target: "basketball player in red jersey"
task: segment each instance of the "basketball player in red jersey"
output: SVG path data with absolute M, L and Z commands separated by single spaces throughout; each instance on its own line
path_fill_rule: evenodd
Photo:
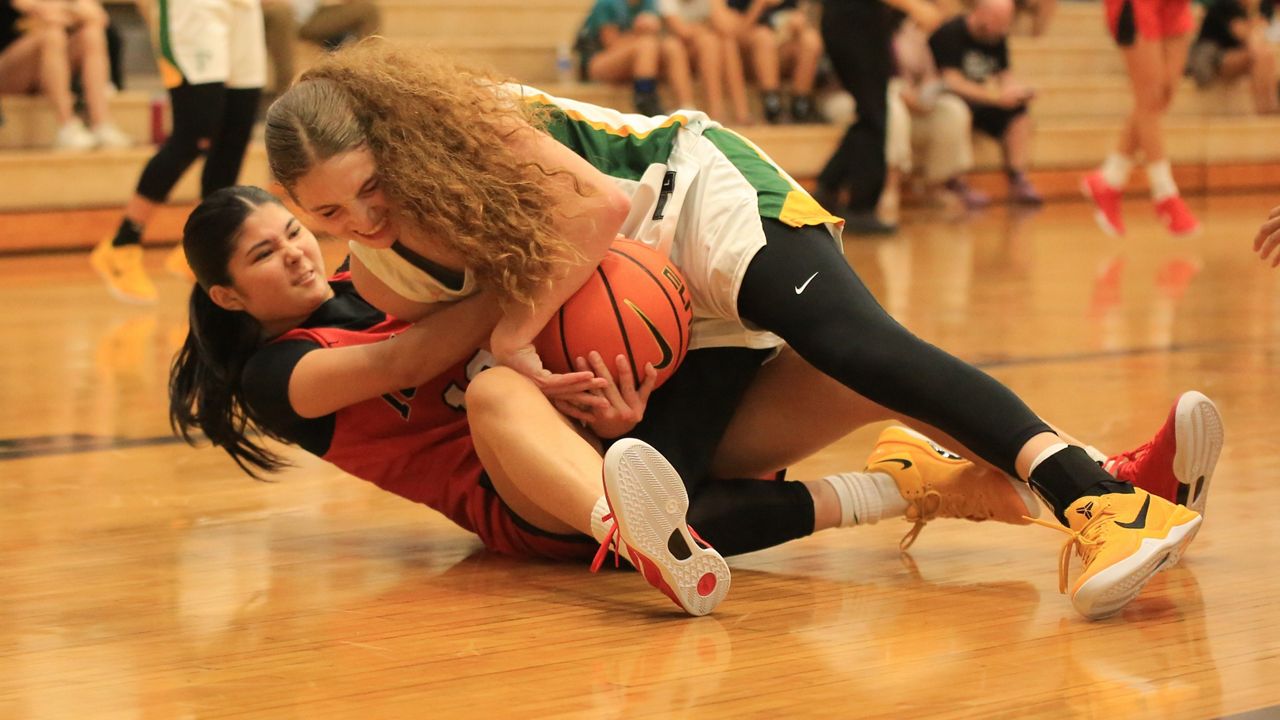
M 1112 236 L 1124 236 L 1125 228 L 1121 211 L 1121 196 L 1133 165 L 1138 158 L 1145 164 L 1156 216 L 1169 232 L 1179 237 L 1197 233 L 1200 225 L 1180 197 L 1167 155 L 1161 125 L 1183 76 L 1194 27 L 1190 0 L 1104 0 L 1108 30 L 1123 54 L 1134 99 L 1134 105 L 1121 133 L 1116 150 L 1107 157 L 1100 168 L 1086 175 L 1082 181 L 1083 193 L 1095 204 L 1095 218 L 1102 229 Z
M 489 338 L 496 360 L 539 383 L 547 379 L 531 340 L 596 267 L 618 232 L 666 251 L 686 277 L 694 309 L 691 350 L 679 374 L 652 395 L 647 416 L 632 432 L 665 455 L 688 483 L 710 476 L 753 477 L 786 464 L 781 454 L 710 468 L 710 453 L 743 393 L 763 375 L 791 374 L 776 385 L 770 408 L 793 419 L 785 434 L 762 439 L 781 450 L 816 449 L 872 418 L 910 417 L 919 429 L 964 454 L 1029 482 L 1047 502 L 1086 568 L 1069 593 L 1077 610 L 1091 618 L 1114 614 L 1186 548 L 1200 523 L 1199 515 L 1167 497 L 1114 481 L 1083 448 L 1064 438 L 994 378 L 915 336 L 884 311 L 843 256 L 839 222 L 754 144 L 693 110 L 658 118 L 631 115 L 480 76 L 432 53 L 402 51 L 389 42 L 374 42 L 326 57 L 277 100 L 268 111 L 265 136 L 272 173 L 321 229 L 350 241 L 353 279 L 366 299 L 397 317 L 416 320 L 482 288 L 500 297 L 504 312 Z M 761 362 L 785 342 L 803 360 L 762 371 Z
M 253 428 L 297 445 L 382 488 L 434 508 L 478 535 L 489 549 L 519 557 L 582 558 L 617 531 L 620 551 L 643 571 L 647 579 L 691 614 L 710 612 L 728 590 L 728 570 L 717 552 L 697 547 L 684 513 L 727 555 L 755 550 L 831 527 L 870 523 L 898 515 L 915 522 L 903 545 L 909 545 L 925 523 L 939 516 L 1021 522 L 1036 511 L 1024 489 L 899 427 L 884 431 L 865 473 L 847 473 L 812 481 L 717 480 L 694 487 L 691 505 L 663 511 L 651 503 L 626 501 L 650 493 L 685 499 L 682 480 L 651 448 L 630 439 L 615 443 L 604 458 L 603 473 L 613 505 L 600 494 L 601 457 L 592 437 L 580 434 L 551 408 L 542 390 L 516 372 L 500 367 L 482 372 L 485 357 L 474 349 L 496 322 L 497 308 L 482 295 L 458 302 L 413 327 L 382 314 L 357 295 L 343 273 L 326 283 L 316 240 L 273 197 L 253 187 L 215 192 L 194 212 L 184 232 L 184 247 L 200 282 L 191 296 L 191 332 L 172 370 L 170 418 L 187 439 L 197 427 L 247 469 L 278 469 L 283 461 L 253 441 Z M 597 380 L 571 374 L 557 381 L 550 394 L 615 422 L 594 424 L 603 435 L 619 434 L 643 412 L 653 374 L 637 389 L 623 361 L 615 384 L 600 357 L 591 358 Z M 757 442 L 742 426 L 735 426 L 736 442 Z M 606 401 L 579 391 L 602 386 Z

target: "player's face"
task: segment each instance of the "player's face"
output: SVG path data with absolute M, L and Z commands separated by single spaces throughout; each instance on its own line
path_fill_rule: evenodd
M 361 147 L 332 157 L 317 164 L 299 180 L 294 188 L 294 195 L 300 205 L 310 216 L 312 226 L 317 230 L 378 249 L 390 247 L 398 238 L 398 231 L 388 203 L 381 189 L 373 156 L 366 148 Z
M 308 316 L 333 294 L 327 281 L 322 254 L 314 235 L 284 208 L 273 203 L 261 206 L 248 216 L 242 225 L 238 239 L 228 264 L 232 284 L 230 288 L 220 288 L 214 299 L 225 307 L 244 311 L 254 317 L 271 333 L 289 329 Z

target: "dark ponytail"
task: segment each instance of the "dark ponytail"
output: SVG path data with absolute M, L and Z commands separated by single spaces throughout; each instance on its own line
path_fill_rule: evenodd
M 195 430 L 200 430 L 214 445 L 223 448 L 243 470 L 256 478 L 258 470 L 277 471 L 289 463 L 257 442 L 252 438 L 269 433 L 257 422 L 242 397 L 241 376 L 245 363 L 264 342 L 262 326 L 247 313 L 227 310 L 214 303 L 207 292 L 210 286 L 232 284 L 227 267 L 245 219 L 261 205 L 280 202 L 273 196 L 257 187 L 237 186 L 212 192 L 192 213 L 184 227 L 183 247 L 197 280 L 189 301 L 189 334 L 171 366 L 169 382 L 170 425 L 187 443 L 196 444 Z

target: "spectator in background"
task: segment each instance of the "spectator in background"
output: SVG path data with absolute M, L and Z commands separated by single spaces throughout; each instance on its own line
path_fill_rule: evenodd
M 852 95 L 856 104 L 856 117 L 819 175 L 814 198 L 825 208 L 845 217 L 845 231 L 855 234 L 879 234 L 895 232 L 896 226 L 882 222 L 875 213 L 885 183 L 888 85 L 892 72 L 892 38 L 893 28 L 890 6 L 899 9 L 925 28 L 936 27 L 939 17 L 937 9 L 926 0 L 826 0 L 822 12 L 821 35 L 833 70 L 844 89 Z M 841 208 L 841 191 L 850 190 L 847 207 Z
M 53 148 L 60 150 L 80 150 L 127 147 L 133 143 L 112 123 L 108 101 L 109 67 L 106 38 L 107 14 L 96 0 L 0 0 L 0 94 L 45 94 L 53 104 L 58 125 Z M 73 73 L 79 73 L 89 121 L 88 127 L 75 115 L 72 82 Z
M 900 180 L 912 171 L 914 151 L 918 149 L 925 181 L 931 193 L 940 191 L 953 193 L 961 204 L 971 209 L 988 205 L 991 198 L 967 185 L 962 177 L 973 165 L 969 110 L 964 100 L 946 92 L 936 70 L 928 44 L 928 35 L 912 20 L 904 18 L 893 39 L 897 71 L 889 86 L 889 99 L 886 185 L 880 201 L 879 218 L 886 223 L 896 224 Z
M 694 108 L 693 83 L 688 54 L 683 43 L 675 37 L 664 37 L 661 33 L 662 26 L 655 0 L 596 0 L 578 36 L 577 47 L 587 78 L 593 81 L 612 83 L 632 82 L 634 87 L 634 103 L 636 112 L 651 116 L 664 114 L 657 92 L 659 73 L 663 73 L 670 84 L 679 107 Z
M 332 2 L 317 0 L 262 0 L 267 49 L 274 72 L 273 90 L 276 95 L 284 92 L 292 82 L 295 73 L 294 60 L 294 43 L 300 39 L 333 49 L 350 40 L 358 40 L 376 33 L 381 25 L 378 7 L 369 0 L 339 0 Z
M 729 5 L 741 15 L 741 39 L 750 59 L 754 78 L 760 89 L 765 122 L 775 124 L 783 120 L 784 108 L 781 93 L 781 74 L 790 69 L 791 117 L 795 123 L 819 122 L 814 105 L 813 95 L 818 66 L 823 52 L 822 37 L 808 19 L 807 4 L 794 0 L 729 0 Z
M 1249 76 L 1256 112 L 1263 114 L 1280 112 L 1280 100 L 1278 96 L 1275 54 L 1266 36 L 1271 7 L 1261 8 L 1258 0 L 1211 0 L 1207 5 L 1198 36 L 1191 50 L 1187 71 L 1202 88 L 1217 80 L 1228 82 L 1244 75 Z
M 733 110 L 732 122 L 739 125 L 751 124 L 751 118 L 746 93 L 744 74 L 737 36 L 739 22 L 723 0 L 659 0 L 658 7 L 670 33 L 681 40 L 692 57 L 703 85 L 707 103 L 706 112 L 713 118 L 724 121 L 729 119 L 725 110 L 724 96 L 727 91 Z
M 1044 201 L 1025 175 L 1030 150 L 1031 122 L 1027 111 L 1035 92 L 1013 80 L 1010 70 L 1007 39 L 1014 12 L 1013 0 L 977 0 L 972 10 L 941 25 L 930 37 L 929 44 L 947 90 L 959 96 L 968 104 L 972 117 L 972 127 L 1000 142 L 1011 202 L 1038 205 Z

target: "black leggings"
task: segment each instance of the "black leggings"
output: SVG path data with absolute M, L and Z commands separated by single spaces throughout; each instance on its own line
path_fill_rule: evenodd
M 793 228 L 776 220 L 764 218 L 766 245 L 751 261 L 740 290 L 738 308 L 744 320 L 782 336 L 807 362 L 861 395 L 896 412 L 928 423 L 951 435 L 983 459 L 1015 476 L 1014 460 L 1024 443 L 1038 433 L 1052 431 L 1016 395 L 985 373 L 917 337 L 887 314 L 860 280 L 823 226 Z
M 251 134 L 260 96 L 260 89 L 229 89 L 223 83 L 184 84 L 170 90 L 174 130 L 144 168 L 137 187 L 137 194 L 156 203 L 165 202 L 173 187 L 199 155 L 206 154 L 201 185 L 202 197 L 222 188 L 235 184 Z

